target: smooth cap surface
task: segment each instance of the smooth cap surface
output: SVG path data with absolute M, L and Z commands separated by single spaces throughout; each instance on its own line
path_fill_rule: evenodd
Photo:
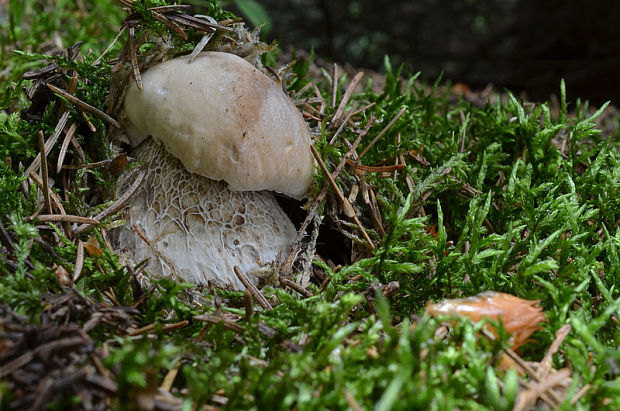
M 241 58 L 232 54 L 216 52 L 203 52 L 192 63 L 188 63 L 186 56 L 163 62 L 151 68 L 143 74 L 143 91 L 132 84 L 126 95 L 125 110 L 129 122 L 127 132 L 134 146 L 150 135 L 162 142 L 168 151 L 180 160 L 188 170 L 215 180 L 225 180 L 233 191 L 273 190 L 298 198 L 303 197 L 312 181 L 314 162 L 309 147 L 311 143 L 309 130 L 303 118 L 279 85 Z

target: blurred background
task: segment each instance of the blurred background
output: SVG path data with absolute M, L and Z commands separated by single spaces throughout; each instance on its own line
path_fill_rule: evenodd
M 231 3 L 241 14 L 254 21 L 269 21 L 264 31 L 266 38 L 280 41 L 284 50 L 291 46 L 306 50 L 314 49 L 317 55 L 328 60 L 382 71 L 384 55 L 390 55 L 393 67 L 403 61 L 413 72 L 421 71 L 425 78 L 432 81 L 443 72 L 445 79 L 464 83 L 473 89 L 483 88 L 490 83 L 501 89 L 505 87 L 517 92 L 525 92 L 530 99 L 548 99 L 550 94 L 558 94 L 560 78 L 566 81 L 569 99 L 579 96 L 596 104 L 609 100 L 616 103 L 620 88 L 620 0 L 399 0 L 386 1 L 370 0 L 238 0 Z

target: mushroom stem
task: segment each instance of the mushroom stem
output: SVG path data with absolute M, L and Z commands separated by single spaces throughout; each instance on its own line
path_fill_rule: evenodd
M 259 271 L 263 273 L 266 265 L 276 263 L 283 251 L 289 247 L 295 235 L 296 230 L 271 193 L 264 191 L 231 191 L 226 184 L 187 171 L 179 161 L 167 152 L 161 144 L 150 139 L 142 144 L 134 153 L 137 158 L 147 164 L 148 170 L 144 185 L 136 194 L 127 211 L 126 224 L 118 233 L 118 248 L 136 262 L 149 258 L 146 268 L 152 275 L 170 277 L 183 281 L 201 284 L 212 283 L 219 286 L 241 290 L 246 288 L 233 272 L 236 265 L 256 284 Z M 133 227 L 134 224 L 147 241 L 141 238 Z

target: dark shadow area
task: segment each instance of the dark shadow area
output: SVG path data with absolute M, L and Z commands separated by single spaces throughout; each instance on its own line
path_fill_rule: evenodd
M 524 91 L 533 99 L 545 99 L 558 91 L 560 78 L 566 79 L 569 96 L 585 98 L 596 104 L 615 99 L 620 90 L 620 2 L 609 0 L 591 2 L 584 0 L 479 0 L 459 1 L 425 0 L 411 1 L 399 0 L 387 2 L 368 0 L 260 0 L 274 23 L 267 38 L 280 40 L 283 45 L 307 50 L 314 48 L 319 56 L 360 67 L 382 70 L 384 54 L 391 57 L 393 66 L 405 61 L 413 72 L 421 71 L 426 79 L 434 80 L 442 71 L 447 79 L 465 83 L 473 88 L 482 88 L 489 83 L 519 92 Z

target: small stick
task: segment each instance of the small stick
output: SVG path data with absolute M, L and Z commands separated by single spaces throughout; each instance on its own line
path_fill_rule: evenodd
M 285 278 L 280 278 L 280 282 L 282 286 L 287 286 L 296 291 L 300 294 L 307 298 L 312 297 L 313 293 L 300 286 L 300 285 L 289 279 Z
M 173 331 L 177 329 L 182 328 L 188 325 L 190 321 L 184 320 L 179 322 L 171 324 L 162 324 L 162 331 L 167 332 Z M 154 330 L 156 325 L 157 324 L 153 323 L 133 331 L 127 335 L 132 336 L 148 333 Z
M 344 196 L 340 190 L 331 174 L 327 168 L 320 155 L 314 146 L 310 144 L 310 148 L 313 155 L 319 166 L 328 180 L 329 184 L 330 184 L 336 193 L 340 200 L 343 205 L 343 211 L 347 217 L 352 217 L 355 215 L 355 211 L 353 210 L 352 206 Z
M 167 26 L 171 30 L 180 36 L 186 41 L 188 40 L 187 35 L 181 27 L 177 24 L 169 20 L 166 16 L 159 13 L 151 9 L 152 16 L 157 20 L 161 22 Z M 134 28 L 130 27 L 130 30 Z
M 357 115 L 358 114 L 366 110 L 371 107 L 372 107 L 377 103 L 373 102 L 357 110 L 352 112 L 351 116 Z
M 47 159 L 45 153 L 45 141 L 44 136 L 42 131 L 38 131 L 39 139 L 39 147 L 41 155 L 41 172 L 43 184 L 43 189 L 42 191 L 46 208 L 49 214 L 53 213 L 49 193 Z
M 109 164 L 113 160 L 111 159 L 106 159 L 108 160 L 103 160 L 98 162 L 75 165 L 64 165 L 63 164 L 62 169 L 70 170 L 89 169 L 97 168 L 105 166 Z
M 86 162 L 86 158 L 84 152 L 81 147 L 75 136 L 72 136 L 71 141 L 71 143 L 75 150 L 80 162 L 84 163 Z
M 238 266 L 234 266 L 233 270 L 236 275 L 243 284 L 252 294 L 261 307 L 266 310 L 270 310 L 273 308 L 265 298 L 256 287 L 241 271 Z
M 100 224 L 98 220 L 92 218 L 73 215 L 59 214 L 43 214 L 36 217 L 36 219 L 42 222 L 64 222 L 77 223 L 82 224 L 95 225 Z
M 246 321 L 250 320 L 252 316 L 254 311 L 253 307 L 253 303 L 254 301 L 253 296 L 249 289 L 246 289 L 243 296 L 245 311 L 245 315 Z
M 394 117 L 383 129 L 362 151 L 358 158 L 359 159 L 365 155 L 368 151 L 393 125 L 404 113 L 406 111 L 406 107 L 403 107 Z
M 354 105 L 348 113 L 346 117 L 334 134 L 330 140 L 328 144 L 331 145 L 334 143 L 338 135 L 341 133 L 348 121 L 351 117 L 356 107 L 355 103 Z
M 320 101 L 319 111 L 321 115 L 324 115 L 325 111 L 325 101 L 322 96 L 317 86 L 313 83 L 312 86 L 315 93 L 315 95 Z
M 80 240 L 78 240 L 77 251 L 77 253 L 75 265 L 73 277 L 73 282 L 75 283 L 78 279 L 81 273 L 83 267 L 84 257 L 84 243 Z
M 49 83 L 46 85 L 49 89 L 65 98 L 83 110 L 91 113 L 101 118 L 109 123 L 115 127 L 120 129 L 121 127 L 117 121 L 107 114 L 93 106 L 81 100 L 67 92 Z

